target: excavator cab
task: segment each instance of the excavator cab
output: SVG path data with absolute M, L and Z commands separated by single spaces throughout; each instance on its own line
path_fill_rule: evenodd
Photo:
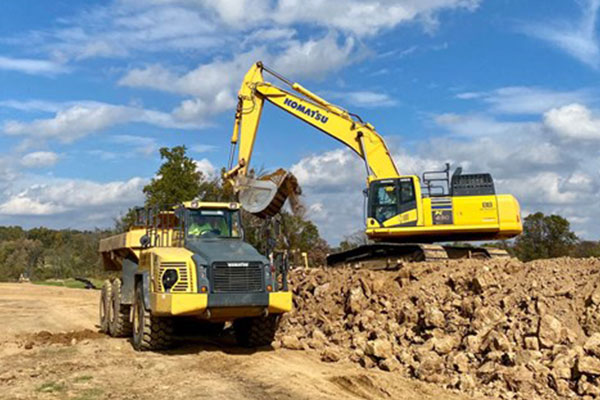
M 378 180 L 371 182 L 369 190 L 368 213 L 369 220 L 368 225 L 373 226 L 377 225 L 386 227 L 397 226 L 416 226 L 418 222 L 418 211 L 417 192 L 420 197 L 420 191 L 418 177 L 412 176 L 398 177 L 400 178 Z

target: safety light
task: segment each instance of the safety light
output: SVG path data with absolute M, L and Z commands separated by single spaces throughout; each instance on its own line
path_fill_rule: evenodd
M 270 292 L 273 290 L 273 289 L 271 285 L 267 285 L 267 291 Z
M 202 286 L 201 288 L 201 292 L 204 293 L 206 293 L 208 289 L 206 286 Z

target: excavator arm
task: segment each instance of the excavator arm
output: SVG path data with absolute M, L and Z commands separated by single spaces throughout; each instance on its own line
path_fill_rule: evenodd
M 379 177 L 393 178 L 399 176 L 398 170 L 382 137 L 377 133 L 372 125 L 362 121 L 357 117 L 317 96 L 297 83 L 293 83 L 264 66 L 260 61 L 250 68 L 245 76 L 238 95 L 238 101 L 232 138 L 229 168 L 224 177 L 235 181 L 236 177 L 247 177 L 255 140 L 264 104 L 267 101 L 297 118 L 343 143 L 365 161 L 368 182 Z M 264 80 L 263 72 L 267 72 L 286 84 L 290 90 L 285 90 Z M 237 165 L 233 166 L 236 147 L 239 142 L 239 147 Z M 238 182 L 234 186 L 244 186 Z

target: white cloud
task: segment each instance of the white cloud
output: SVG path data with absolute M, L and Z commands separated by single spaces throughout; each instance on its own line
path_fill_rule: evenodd
M 214 145 L 204 144 L 195 144 L 190 147 L 190 150 L 197 153 L 202 153 L 211 152 L 217 149 L 218 147 Z
M 480 0 L 422 0 L 418 1 L 390 0 L 379 1 L 373 0 L 349 0 L 342 3 L 319 0 L 282 0 L 269 3 L 259 3 L 247 1 L 235 1 L 223 0 L 211 1 L 207 0 L 203 2 L 214 9 L 225 23 L 232 27 L 243 26 L 241 27 L 255 26 L 261 22 L 288 25 L 306 23 L 339 30 L 359 35 L 373 35 L 383 29 L 392 28 L 399 24 L 419 19 L 429 27 L 436 24 L 435 14 L 443 10 L 461 8 L 473 11 L 479 4 Z
M 544 115 L 544 120 L 545 124 L 562 137 L 566 139 L 581 140 L 600 140 L 600 118 L 593 115 L 591 111 L 585 106 L 577 103 L 550 110 Z
M 594 68 L 600 67 L 600 50 L 596 28 L 598 12 L 600 5 L 600 0 L 583 0 L 580 2 L 582 15 L 580 20 L 575 22 L 571 21 L 561 20 L 543 24 L 534 24 L 528 22 L 520 29 L 525 33 L 549 43 L 580 61 Z
M 37 119 L 29 122 L 11 121 L 6 121 L 2 128 L 2 132 L 8 135 L 21 135 L 48 139 L 53 138 L 68 143 L 83 137 L 91 133 L 98 132 L 112 126 L 134 122 L 140 122 L 167 128 L 189 129 L 203 127 L 199 123 L 187 121 L 179 121 L 176 116 L 167 113 L 130 106 L 125 106 L 94 102 L 81 102 L 80 104 L 72 105 L 57 111 L 53 118 Z
M 237 47 L 271 45 L 275 47 L 291 40 L 296 34 L 297 29 L 303 26 L 323 32 L 336 32 L 348 37 L 371 36 L 404 23 L 421 22 L 429 32 L 438 24 L 437 17 L 443 11 L 460 9 L 474 12 L 482 0 L 348 0 L 343 3 L 319 0 L 276 0 L 272 1 L 226 0 L 162 0 L 158 1 L 116 0 L 107 5 L 91 7 L 69 18 L 61 18 L 57 28 L 43 31 L 34 31 L 25 37 L 8 38 L 9 43 L 31 46 L 49 53 L 53 58 L 65 61 L 99 57 L 129 57 L 135 53 L 168 51 L 179 52 L 219 50 L 226 46 Z
M 208 159 L 204 158 L 203 159 L 197 160 L 195 162 L 197 171 L 202 172 L 206 178 L 210 179 L 214 179 L 218 177 L 217 169 Z
M 226 40 L 224 36 L 215 34 L 216 26 L 202 11 L 193 8 L 176 5 L 174 1 L 168 2 L 156 2 L 152 4 L 125 0 L 111 2 L 109 6 L 92 8 L 71 18 L 61 18 L 61 28 L 44 32 L 35 32 L 25 40 L 35 43 L 57 57 L 77 60 L 102 57 L 125 57 L 137 52 L 182 51 L 211 49 L 224 44 Z
M 158 149 L 158 145 L 156 139 L 149 137 L 145 136 L 129 135 L 115 135 L 110 138 L 111 142 L 121 145 L 127 149 L 127 153 L 132 152 L 144 155 L 146 156 L 155 155 Z M 107 154 L 104 156 L 108 156 Z
M 49 183 L 31 185 L 21 192 L 10 196 L 0 204 L 0 216 L 52 216 L 69 212 L 71 216 L 68 222 L 76 222 L 77 218 L 81 218 L 81 222 L 86 220 L 91 210 L 96 215 L 103 215 L 111 222 L 110 216 L 117 216 L 120 211 L 135 204 L 140 204 L 143 200 L 142 189 L 147 180 L 140 178 L 133 178 L 127 181 L 122 181 L 103 183 L 84 180 L 53 180 Z
M 28 168 L 32 168 L 49 167 L 55 165 L 58 161 L 59 157 L 57 153 L 45 151 L 38 151 L 36 152 L 28 153 L 21 158 L 21 165 L 22 165 Z
M 271 63 L 274 69 L 282 73 L 287 76 L 299 78 L 323 78 L 327 73 L 338 70 L 352 62 L 354 55 L 357 51 L 354 39 L 350 37 L 345 39 L 342 43 L 338 43 L 338 37 L 334 34 L 329 34 L 318 40 L 311 39 L 305 42 L 293 41 L 282 53 L 275 56 L 270 56 L 265 62 Z
M 519 135 L 522 131 L 530 131 L 539 127 L 537 123 L 503 121 L 499 121 L 485 114 L 463 114 L 448 113 L 437 115 L 434 119 L 437 124 L 447 129 L 454 134 L 461 136 L 475 137 L 492 136 Z
M 227 98 L 232 95 L 231 91 L 237 90 L 246 71 L 256 62 L 262 60 L 267 65 L 288 76 L 317 78 L 322 77 L 325 73 L 337 70 L 351 62 L 351 58 L 355 45 L 354 40 L 350 38 L 339 44 L 336 35 L 329 34 L 319 39 L 312 39 L 305 42 L 291 41 L 281 53 L 274 54 L 269 52 L 263 47 L 259 47 L 247 52 L 240 53 L 229 59 L 225 60 L 218 58 L 208 63 L 203 64 L 192 70 L 183 74 L 177 74 L 160 65 L 151 65 L 144 68 L 133 69 L 120 79 L 119 84 L 124 86 L 154 89 L 184 95 L 189 95 L 204 100 L 208 104 L 213 103 L 207 99 Z
M 0 56 L 0 70 L 7 70 L 20 72 L 33 75 L 54 75 L 67 72 L 70 70 L 62 64 L 47 60 L 17 58 L 13 58 L 2 56 Z
M 268 65 L 288 76 L 296 78 L 303 77 L 320 78 L 329 72 L 338 70 L 352 61 L 355 48 L 354 40 L 349 38 L 339 44 L 336 34 L 329 34 L 319 39 L 304 42 L 290 41 L 283 51 L 277 54 L 268 52 L 264 47 L 256 48 L 251 51 L 238 54 L 229 59 L 217 59 L 182 74 L 174 72 L 160 65 L 152 65 L 142 68 L 133 69 L 120 79 L 119 84 L 123 86 L 152 89 L 193 97 L 183 100 L 173 112 L 173 117 L 182 122 L 205 123 L 209 117 L 227 110 L 233 110 L 236 102 L 236 93 L 245 73 L 255 62 L 262 60 Z M 391 100 L 369 92 L 364 92 L 362 96 L 354 96 L 355 101 L 387 103 Z
M 329 93 L 329 96 L 335 99 L 339 99 L 343 103 L 354 106 L 367 108 L 390 107 L 395 106 L 398 102 L 387 94 L 370 91 L 349 91 L 347 92 L 339 92 Z
M 0 205 L 0 215 L 25 215 L 34 216 L 58 214 L 64 212 L 66 209 L 58 205 L 49 203 L 42 203 L 27 197 L 23 194 L 12 197 L 8 200 Z
M 224 90 L 217 93 L 214 98 L 205 100 L 200 98 L 189 99 L 182 101 L 180 105 L 173 111 L 173 116 L 178 120 L 184 122 L 192 122 L 205 123 L 208 117 L 227 110 L 233 110 L 235 106 L 236 102 L 231 92 Z
M 592 96 L 590 92 L 585 90 L 567 91 L 555 91 L 542 88 L 518 86 L 511 86 L 501 88 L 486 92 L 468 92 L 460 93 L 455 97 L 465 100 L 480 100 L 490 105 L 490 111 L 497 113 L 510 114 L 539 114 L 549 110 L 554 107 L 558 107 L 575 102 L 586 102 L 591 100 Z
M 52 102 L 41 100 L 28 100 L 24 101 L 12 100 L 4 100 L 0 102 L 0 107 L 2 107 L 14 109 L 27 112 L 33 112 L 37 111 L 48 112 L 57 112 L 63 108 L 64 108 L 64 105 L 60 103 Z

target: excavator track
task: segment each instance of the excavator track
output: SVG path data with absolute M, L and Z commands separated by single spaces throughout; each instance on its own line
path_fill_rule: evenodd
M 394 268 L 398 263 L 409 261 L 439 261 L 448 259 L 448 256 L 443 246 L 434 244 L 402 243 L 374 243 L 360 246 L 350 250 L 331 254 L 327 258 L 327 265 L 334 266 L 352 265 L 361 268 Z
M 332 266 L 353 266 L 358 268 L 375 269 L 393 269 L 402 262 L 439 261 L 451 259 L 476 259 L 509 258 L 510 256 L 505 250 L 487 247 L 470 247 L 446 246 L 435 244 L 407 243 L 390 243 L 380 242 L 360 246 L 346 251 L 330 254 L 327 258 L 327 265 Z

